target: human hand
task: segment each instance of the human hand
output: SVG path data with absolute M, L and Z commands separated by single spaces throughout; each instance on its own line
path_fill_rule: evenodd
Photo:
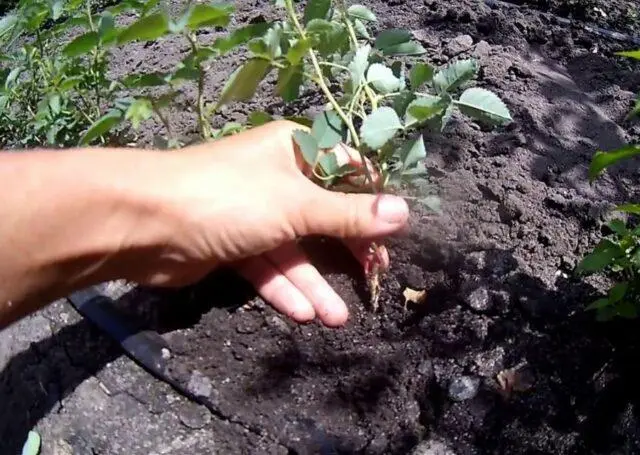
M 181 286 L 195 282 L 222 264 L 230 264 L 255 287 L 258 293 L 276 309 L 299 322 L 311 321 L 316 315 L 326 326 L 340 326 L 349 318 L 346 305 L 297 246 L 296 239 L 309 235 L 324 235 L 342 239 L 360 262 L 366 263 L 371 241 L 401 230 L 408 220 L 408 209 L 404 200 L 391 195 L 349 194 L 328 191 L 313 183 L 304 175 L 310 173 L 292 138 L 292 132 L 303 127 L 292 122 L 277 121 L 213 143 L 201 144 L 174 152 L 171 168 L 164 176 L 161 210 L 166 214 L 163 225 L 167 229 L 162 250 L 153 252 L 146 266 L 131 271 L 129 278 L 143 284 L 162 286 Z M 338 160 L 350 159 L 342 153 Z

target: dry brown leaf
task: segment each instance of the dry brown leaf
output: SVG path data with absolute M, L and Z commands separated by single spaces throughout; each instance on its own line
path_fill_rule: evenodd
M 426 302 L 427 293 L 426 290 L 415 290 L 407 287 L 403 292 L 403 295 L 405 299 L 404 307 L 406 308 L 409 302 L 420 305 Z
M 500 387 L 502 393 L 508 398 L 514 392 L 523 392 L 529 390 L 533 385 L 534 380 L 532 374 L 525 369 L 518 367 L 502 370 L 497 374 L 496 379 Z

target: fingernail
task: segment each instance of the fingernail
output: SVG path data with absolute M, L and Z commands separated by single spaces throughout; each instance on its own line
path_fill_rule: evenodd
M 408 206 L 404 199 L 400 197 L 389 195 L 383 195 L 377 200 L 376 216 L 387 223 L 396 224 L 405 222 L 407 220 L 409 213 Z

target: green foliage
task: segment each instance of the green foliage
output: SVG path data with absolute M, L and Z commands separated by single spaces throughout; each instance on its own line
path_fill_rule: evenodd
M 615 282 L 609 290 L 606 297 L 601 298 L 587 306 L 586 310 L 593 310 L 597 312 L 597 320 L 606 321 L 615 317 L 632 318 L 637 318 L 640 301 L 640 227 L 632 227 L 620 219 L 614 219 L 607 224 L 611 233 L 600 241 L 592 251 L 582 259 L 576 270 L 579 274 L 591 274 L 598 273 L 605 274 L 612 278 Z M 630 159 L 640 154 L 640 146 L 636 144 L 628 144 L 616 150 L 610 151 L 597 151 L 593 157 L 588 172 L 588 176 L 591 183 L 600 176 L 608 168 L 622 161 Z M 616 206 L 616 211 L 622 212 L 634 216 L 640 215 L 640 204 L 627 203 Z M 640 50 L 618 52 L 616 55 L 640 60 Z M 629 116 L 637 114 L 640 109 L 637 103 Z

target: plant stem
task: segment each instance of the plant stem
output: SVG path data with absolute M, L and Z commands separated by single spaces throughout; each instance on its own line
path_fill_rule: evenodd
M 171 126 L 166 117 L 158 107 L 152 101 L 152 106 L 155 113 L 158 117 L 164 126 L 167 131 L 167 135 L 170 141 L 175 141 L 175 139 Z
M 202 138 L 206 139 L 210 138 L 212 134 L 210 125 L 208 121 L 205 117 L 204 98 L 204 72 L 200 63 L 197 63 L 198 77 L 198 92 L 196 110 L 197 108 L 198 122 Z M 193 58 L 196 62 L 198 50 L 198 44 L 194 37 L 187 31 L 186 36 L 191 46 Z

